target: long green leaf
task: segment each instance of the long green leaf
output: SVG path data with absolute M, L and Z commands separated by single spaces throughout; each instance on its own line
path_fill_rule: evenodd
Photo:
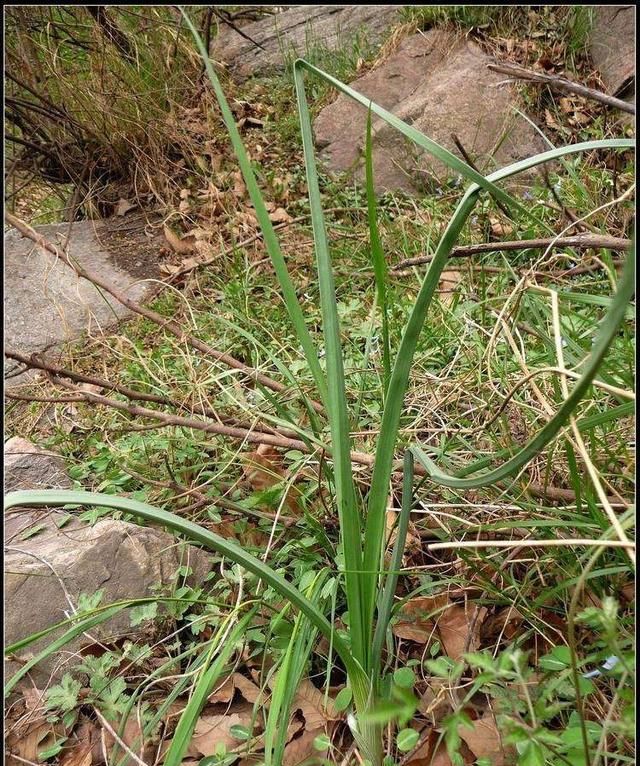
M 147 504 L 127 498 L 83 491 L 61 490 L 33 490 L 8 493 L 4 499 L 4 512 L 15 507 L 53 507 L 71 504 L 106 507 L 127 512 L 146 520 L 163 526 L 230 559 L 261 579 L 308 617 L 322 635 L 332 640 L 337 652 L 362 695 L 367 696 L 369 685 L 368 680 L 360 664 L 355 660 L 346 643 L 334 633 L 333 628 L 324 615 L 290 583 L 261 561 L 234 543 L 194 523 L 169 512 L 155 508 Z
M 382 648 L 392 610 L 399 574 L 402 564 L 413 499 L 413 481 L 414 477 L 413 458 L 411 451 L 407 450 L 404 457 L 401 509 L 398 521 L 396 539 L 389 569 L 386 575 L 386 582 L 382 591 L 378 608 L 378 617 L 373 640 L 372 661 L 372 667 L 379 667 L 381 660 Z
M 50 643 L 41 651 L 25 663 L 12 677 L 5 685 L 4 690 L 5 698 L 16 685 L 32 668 L 63 647 L 78 636 L 109 619 L 124 609 L 131 606 L 136 602 L 127 602 L 113 606 L 89 617 L 81 619 L 62 635 Z M 15 650 L 14 646 L 6 648 L 5 652 L 10 653 Z M 58 626 L 54 626 L 51 630 L 55 630 Z
M 215 94 L 226 126 L 263 235 L 265 244 L 281 287 L 286 307 L 316 384 L 322 401 L 326 403 L 326 381 L 318 360 L 317 351 L 308 329 L 276 235 L 249 159 L 241 138 L 232 113 L 201 37 L 184 9 L 178 6 L 193 36 L 204 63 L 207 73 Z
M 382 329 L 383 379 L 383 398 L 386 398 L 391 372 L 390 339 L 389 334 L 386 284 L 387 286 L 387 265 L 379 234 L 377 219 L 377 207 L 374 182 L 373 169 L 372 131 L 371 108 L 369 108 L 367 118 L 365 153 L 367 207 L 371 254 L 373 263 L 376 286 L 378 306 L 381 313 Z
M 595 377 L 600 366 L 625 317 L 626 309 L 634 293 L 635 273 L 635 246 L 631 246 L 617 289 L 610 308 L 602 322 L 594 343 L 591 353 L 583 366 L 583 373 L 553 418 L 515 455 L 497 468 L 479 475 L 462 478 L 441 471 L 419 446 L 412 447 L 414 454 L 426 469 L 431 479 L 439 484 L 460 489 L 481 487 L 500 481 L 515 472 L 529 461 L 555 437 L 566 422 Z M 474 464 L 465 468 L 465 473 L 474 472 Z
M 367 672 L 370 650 L 370 628 L 363 619 L 362 585 L 364 577 L 362 573 L 362 529 L 351 465 L 351 439 L 346 397 L 339 323 L 332 266 L 325 226 L 314 151 L 311 121 L 302 77 L 296 77 L 295 82 L 315 246 L 326 354 L 328 392 L 327 407 L 331 431 L 336 499 L 339 516 L 345 566 L 345 588 L 349 613 L 351 638 L 354 654 Z

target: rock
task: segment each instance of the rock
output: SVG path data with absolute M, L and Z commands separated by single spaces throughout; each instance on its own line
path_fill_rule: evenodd
M 27 540 L 5 545 L 5 643 L 9 644 L 62 621 L 71 611 L 69 600 L 76 606 L 80 594 L 92 595 L 104 588 L 101 605 L 127 599 L 157 595 L 159 589 L 166 593 L 176 580 L 178 567 L 187 565 L 193 568 L 195 581 L 200 581 L 210 569 L 210 559 L 207 553 L 186 544 L 176 545 L 176 540 L 166 532 L 113 519 L 102 519 L 92 525 L 82 523 L 57 529 L 48 529 Z M 44 661 L 32 671 L 33 678 L 40 681 L 52 675 L 58 677 L 79 659 L 74 652 L 95 642 L 85 635 L 67 645 L 59 654 Z M 90 630 L 91 636 L 103 640 L 127 636 L 133 638 L 140 629 L 130 627 L 130 610 L 125 610 L 108 621 Z M 62 629 L 26 648 L 21 654 L 38 652 L 62 633 Z M 14 662 L 4 670 L 11 675 L 18 667 Z
M 20 437 L 12 437 L 4 444 L 4 486 L 5 492 L 10 492 L 27 489 L 68 489 L 72 488 L 72 482 L 67 474 L 64 462 L 59 456 L 54 453 L 43 450 L 27 440 Z
M 634 5 L 618 6 L 593 6 L 593 23 L 590 42 L 590 51 L 592 59 L 609 94 L 624 97 L 633 93 L 635 80 L 635 9 Z
M 351 87 L 393 113 L 457 155 L 461 156 L 452 138 L 454 134 L 482 172 L 488 172 L 545 149 L 542 141 L 528 123 L 513 112 L 517 97 L 511 87 L 503 83 L 504 77 L 486 68 L 492 60 L 475 45 L 445 30 L 433 29 L 406 39 L 394 54 L 372 71 L 351 83 Z M 429 191 L 452 174 L 443 164 L 431 158 L 380 119 L 374 117 L 372 124 L 374 136 L 374 172 L 377 190 Z M 321 111 L 314 124 L 315 139 L 326 167 L 333 172 L 355 171 L 358 178 L 364 178 L 362 161 L 365 139 L 367 110 L 341 93 L 336 100 Z
M 64 462 L 58 455 L 41 449 L 29 441 L 19 437 L 13 437 L 4 444 L 4 467 L 5 471 L 4 484 L 5 493 L 30 489 L 71 489 L 73 484 L 67 473 Z M 59 511 L 51 511 L 44 509 L 20 509 L 16 512 L 11 511 L 5 515 L 4 526 L 5 543 L 9 544 L 28 534 L 33 528 L 57 528 L 56 524 L 65 514 Z
M 397 19 L 398 11 L 403 6 L 293 6 L 280 13 L 275 14 L 242 27 L 242 31 L 250 40 L 246 39 L 230 27 L 221 24 L 220 32 L 212 47 L 212 58 L 227 65 L 236 80 L 242 81 L 252 76 L 261 75 L 283 68 L 295 58 L 308 55 L 309 46 L 319 46 L 331 50 L 343 49 L 359 33 L 364 36 L 368 44 L 374 44 L 380 41 L 384 33 Z
M 169 588 L 174 581 L 180 565 L 189 565 L 193 571 L 192 580 L 201 581 L 210 569 L 210 558 L 207 552 L 185 544 L 176 545 L 176 540 L 164 531 L 109 518 L 102 519 L 92 526 L 62 510 L 15 508 L 5 515 L 5 644 L 9 644 L 60 622 L 71 609 L 68 598 L 76 605 L 80 594 L 92 595 L 104 588 L 102 604 L 156 594 L 158 588 Z M 5 443 L 5 492 L 28 489 L 66 489 L 72 486 L 61 458 L 37 447 L 25 439 L 14 437 Z M 52 673 L 57 676 L 64 672 L 64 664 L 76 661 L 71 653 L 92 641 L 84 637 L 73 642 L 55 658 L 49 658 L 33 671 L 34 678 L 46 681 Z M 90 632 L 92 636 L 103 638 L 120 634 L 132 636 L 137 631 L 130 627 L 129 611 L 125 611 Z M 47 637 L 27 648 L 25 652 L 37 653 L 53 638 Z M 15 662 L 5 663 L 5 672 L 10 675 L 20 667 Z
M 28 354 L 43 351 L 80 337 L 85 333 L 98 333 L 132 313 L 114 299 L 102 294 L 91 283 L 77 277 L 71 269 L 12 228 L 5 235 L 5 273 L 4 326 L 6 347 Z M 113 233 L 107 230 L 114 224 L 89 221 L 73 223 L 69 247 L 69 255 L 81 264 L 98 272 L 138 303 L 157 291 L 157 284 L 139 281 L 144 278 L 158 278 L 157 246 L 151 248 L 143 236 L 125 238 L 126 252 L 115 244 Z M 66 238 L 70 225 L 65 223 L 35 227 L 50 243 L 57 244 Z M 7 378 L 7 385 L 25 383 L 25 375 Z M 5 378 L 16 367 L 15 363 L 5 361 Z M 141 250 L 145 253 L 142 267 L 136 264 Z

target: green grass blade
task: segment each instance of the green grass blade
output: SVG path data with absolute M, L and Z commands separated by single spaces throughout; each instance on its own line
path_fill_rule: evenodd
M 336 499 L 340 522 L 345 564 L 345 585 L 350 621 L 353 652 L 364 668 L 368 669 L 371 623 L 364 623 L 362 611 L 362 560 L 361 523 L 352 472 L 350 427 L 347 406 L 339 322 L 332 266 L 322 208 L 314 151 L 311 121 L 304 88 L 304 76 L 300 70 L 295 70 L 295 83 L 302 138 L 316 256 L 326 354 L 328 393 L 327 408 L 331 431 Z
M 372 659 L 372 668 L 380 668 L 382 648 L 393 605 L 393 601 L 401 568 L 412 506 L 414 469 L 413 464 L 413 456 L 410 450 L 406 450 L 404 458 L 401 510 L 398 521 L 396 539 L 384 589 L 381 595 L 378 607 L 378 617 L 373 640 Z
M 14 507 L 52 507 L 70 504 L 105 507 L 128 512 L 147 521 L 160 524 L 234 561 L 265 582 L 307 616 L 323 636 L 331 640 L 350 675 L 363 693 L 368 686 L 368 681 L 361 666 L 354 658 L 345 642 L 333 632 L 333 627 L 322 613 L 291 584 L 261 561 L 234 543 L 194 523 L 169 512 L 155 508 L 147 504 L 127 498 L 83 491 L 61 490 L 33 490 L 8 493 L 4 500 L 4 512 Z
M 284 751 L 288 738 L 288 728 L 293 700 L 307 667 L 309 659 L 317 638 L 317 631 L 305 616 L 299 612 L 295 618 L 292 634 L 278 670 L 272 692 L 264 735 L 264 756 L 265 766 L 277 766 L 283 761 Z M 318 596 L 326 581 L 329 572 L 325 569 L 318 574 L 304 594 L 311 599 Z
M 380 569 L 384 528 L 384 517 L 402 407 L 417 343 L 442 271 L 465 223 L 474 208 L 481 185 L 472 185 L 463 196 L 440 241 L 419 292 L 402 337 L 392 372 L 388 396 L 385 404 L 377 447 L 370 492 L 368 499 L 363 567 L 371 571 Z M 502 180 L 564 155 L 604 148 L 628 148 L 635 143 L 624 139 L 585 142 L 542 153 L 510 165 L 488 176 L 492 182 Z M 375 587 L 368 586 L 364 593 L 365 605 L 365 619 L 373 620 L 375 605 Z
M 592 351 L 583 366 L 583 373 L 553 418 L 515 455 L 499 467 L 479 475 L 462 478 L 441 471 L 431 459 L 418 447 L 411 448 L 415 455 L 428 472 L 431 479 L 437 483 L 458 489 L 477 488 L 500 481 L 515 472 L 528 462 L 554 438 L 565 424 L 575 408 L 595 377 L 601 364 L 625 317 L 626 309 L 634 293 L 635 271 L 635 247 L 634 244 L 626 259 L 624 268 L 610 308 L 603 320 L 593 345 Z M 467 473 L 473 471 L 473 464 L 465 469 Z
M 19 669 L 5 685 L 4 690 L 5 698 L 15 687 L 18 682 L 33 668 L 42 661 L 63 647 L 78 636 L 109 619 L 124 609 L 134 604 L 136 602 L 125 602 L 111 607 L 99 613 L 80 620 L 61 636 L 50 643 L 44 649 L 29 660 Z M 17 650 L 12 646 L 5 648 L 5 653 L 11 653 Z M 53 631 L 58 627 L 54 626 Z
M 231 654 L 235 649 L 238 641 L 246 631 L 251 619 L 255 613 L 254 609 L 241 619 L 225 637 L 226 625 L 221 630 L 224 640 L 215 659 L 208 667 L 204 667 L 176 727 L 170 746 L 164 758 L 164 766 L 180 766 L 190 743 L 197 721 L 202 709 L 207 702 L 207 698 L 221 674 Z
M 386 292 L 387 278 L 387 266 L 379 234 L 377 219 L 377 207 L 373 174 L 372 128 L 371 115 L 371 108 L 369 108 L 367 120 L 365 155 L 367 207 L 371 254 L 373 263 L 378 306 L 381 313 L 382 329 L 383 377 L 383 397 L 386 398 L 391 372 L 390 341 L 388 323 L 387 296 Z
M 326 381 L 318 360 L 317 351 L 308 329 L 276 235 L 249 159 L 241 138 L 232 113 L 201 37 L 184 9 L 179 6 L 186 23 L 192 33 L 198 49 L 203 59 L 204 65 L 218 102 L 227 129 L 264 238 L 265 246 L 270 257 L 282 291 L 287 310 L 312 373 L 322 401 L 326 403 Z

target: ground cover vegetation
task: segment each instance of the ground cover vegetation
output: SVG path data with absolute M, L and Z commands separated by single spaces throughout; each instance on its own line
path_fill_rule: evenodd
M 214 551 L 209 579 L 188 587 L 180 570 L 173 590 L 130 603 L 105 604 L 93 593 L 65 629 L 74 636 L 127 608 L 137 637 L 91 652 L 35 698 L 23 695 L 7 711 L 10 751 L 24 760 L 27 741 L 38 762 L 85 763 L 328 764 L 621 764 L 633 762 L 633 393 L 634 389 L 633 258 L 620 249 L 534 248 L 465 255 L 466 244 L 586 234 L 632 240 L 634 145 L 602 106 L 576 97 L 563 101 L 544 88 L 524 87 L 521 96 L 553 147 L 525 193 L 513 198 L 501 180 L 522 167 L 484 177 L 397 120 L 394 126 L 453 166 L 459 177 L 427 197 L 374 193 L 370 130 L 366 137 L 366 184 L 323 176 L 314 159 L 310 117 L 357 73 L 365 71 L 409 30 L 444 23 L 470 30 L 482 45 L 528 67 L 546 56 L 556 69 L 587 80 L 588 8 L 530 8 L 412 8 L 379 53 L 358 39 L 337 57 L 316 46 L 284 73 L 237 86 L 203 61 L 200 49 L 212 19 L 205 9 L 110 9 L 99 21 L 75 9 L 13 8 L 7 75 L 23 56 L 8 110 L 14 145 L 39 144 L 41 155 L 19 151 L 13 157 L 15 178 L 38 187 L 35 201 L 11 197 L 16 210 L 35 211 L 54 165 L 65 214 L 112 213 L 120 201 L 161 211 L 167 246 L 160 259 L 169 284 L 145 315 L 66 351 L 59 365 L 30 386 L 27 398 L 7 401 L 7 430 L 34 437 L 66 458 L 79 493 L 15 496 L 8 503 L 62 505 L 94 522 L 107 515 L 159 524 Z M 82 108 L 117 82 L 125 95 L 118 111 Z M 51 60 L 46 85 L 24 79 L 28 56 Z M 239 368 L 205 352 L 207 347 L 232 356 Z M 24 96 L 44 86 L 50 103 Z M 36 655 L 8 683 L 14 690 Z M 93 747 L 100 731 L 111 734 L 105 745 Z M 361 96 L 362 109 L 386 116 Z M 28 651 L 29 636 L 8 652 Z

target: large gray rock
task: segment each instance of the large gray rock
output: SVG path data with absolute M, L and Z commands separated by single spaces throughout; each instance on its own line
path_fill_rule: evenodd
M 71 489 L 73 484 L 67 473 L 64 461 L 54 453 L 43 450 L 27 440 L 20 437 L 13 437 L 4 444 L 4 493 L 33 489 Z M 43 529 L 55 529 L 66 514 L 59 511 L 37 508 L 12 510 L 5 515 L 4 524 L 4 536 L 5 544 L 11 544 L 36 528 Z
M 12 228 L 5 234 L 4 307 L 5 346 L 29 354 L 54 348 L 67 341 L 75 340 L 84 334 L 98 334 L 119 320 L 129 315 L 130 311 L 114 299 L 105 295 L 86 280 L 80 278 L 66 265 Z M 158 243 L 142 235 L 116 237 L 111 229 L 116 226 L 115 222 L 82 221 L 73 224 L 69 245 L 69 255 L 83 266 L 97 272 L 135 301 L 142 301 L 157 291 L 157 283 L 142 281 L 160 277 L 157 262 Z M 52 244 L 62 244 L 69 231 L 69 223 L 34 227 Z M 24 382 L 23 376 L 7 379 L 9 385 Z M 9 361 L 5 366 L 5 377 L 17 365 Z
M 210 557 L 206 552 L 184 544 L 177 545 L 175 538 L 163 531 L 109 518 L 100 520 L 93 526 L 62 510 L 15 508 L 7 512 L 4 519 L 5 645 L 57 624 L 71 614 L 80 594 L 91 595 L 104 588 L 102 604 L 138 597 L 154 595 L 175 583 L 178 568 L 183 565 L 193 568 L 193 581 L 201 581 L 211 568 Z M 66 489 L 72 486 L 60 457 L 42 450 L 23 438 L 15 437 L 5 443 L 5 492 L 29 489 Z M 63 672 L 65 664 L 74 660 L 73 653 L 93 640 L 86 637 L 75 641 L 59 654 L 44 662 L 33 671 L 34 680 L 46 681 L 50 674 L 58 675 Z M 98 638 L 135 634 L 130 625 L 129 613 L 125 611 L 89 632 Z M 27 652 L 36 653 L 51 641 L 50 636 L 30 646 Z M 18 664 L 5 662 L 5 671 L 10 675 L 18 669 Z
M 20 437 L 11 437 L 4 445 L 4 486 L 5 492 L 9 492 L 27 489 L 68 489 L 72 487 L 72 483 L 67 474 L 64 462 L 59 456 L 54 453 L 41 449 L 29 441 Z
M 601 6 L 592 7 L 593 21 L 590 43 L 590 51 L 592 59 L 608 92 L 613 95 L 625 96 L 633 93 L 635 77 L 635 5 L 619 6 Z
M 369 44 L 379 42 L 386 31 L 398 18 L 398 10 L 404 6 L 377 6 L 369 5 L 341 6 L 293 6 L 280 13 L 275 14 L 242 27 L 242 31 L 249 39 L 227 26 L 221 24 L 220 31 L 212 47 L 212 57 L 217 61 L 226 63 L 236 80 L 242 81 L 252 76 L 261 75 L 282 68 L 296 58 L 307 56 L 311 48 L 318 46 L 331 50 L 339 50 L 349 44 L 357 34 L 361 33 Z
M 451 134 L 456 136 L 481 171 L 486 172 L 545 149 L 544 145 L 531 126 L 514 112 L 517 100 L 513 89 L 504 83 L 504 77 L 486 69 L 491 60 L 475 45 L 447 31 L 434 29 L 405 39 L 394 54 L 372 71 L 352 82 L 350 86 L 461 157 Z M 380 119 L 374 117 L 372 125 L 374 136 L 374 170 L 377 190 L 428 191 L 452 173 L 443 164 L 433 159 Z M 315 121 L 315 139 L 327 168 L 332 172 L 355 171 L 358 178 L 363 176 L 362 160 L 365 138 L 367 110 L 344 95 L 339 95 L 335 101 L 323 109 Z

